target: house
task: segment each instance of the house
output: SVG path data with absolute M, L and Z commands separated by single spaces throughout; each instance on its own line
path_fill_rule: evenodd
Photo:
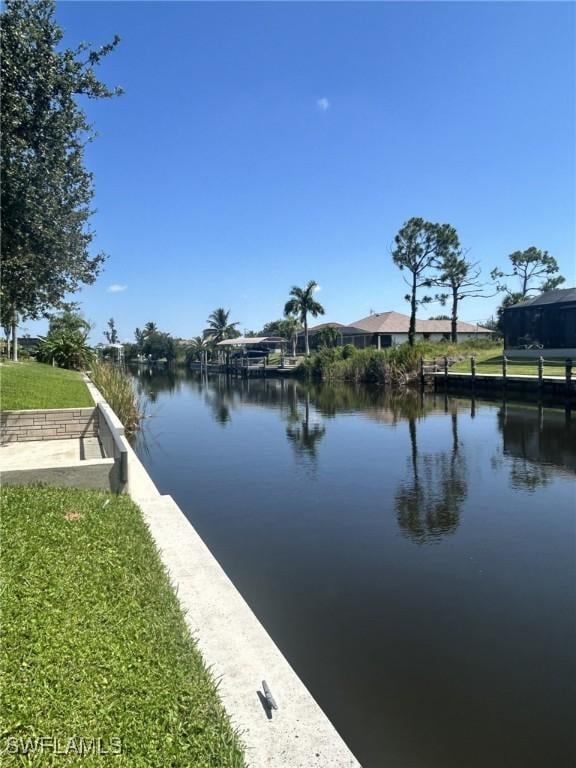
M 391 311 L 382 313 L 375 313 L 355 321 L 349 325 L 345 325 L 338 323 L 325 323 L 309 328 L 310 344 L 312 348 L 316 346 L 314 338 L 322 329 L 329 327 L 335 328 L 339 335 L 338 345 L 351 344 L 360 348 L 371 347 L 382 348 L 399 345 L 408 341 L 410 316 Z M 451 334 L 451 320 L 425 320 L 416 318 L 416 340 L 449 341 Z M 482 326 L 459 321 L 457 325 L 459 341 L 480 338 L 488 339 L 492 333 L 491 330 Z M 304 334 L 300 333 L 297 346 L 300 350 L 304 350 Z
M 511 306 L 504 310 L 502 317 L 506 355 L 517 357 L 534 357 L 542 355 L 544 350 L 547 356 L 565 357 L 569 358 L 576 356 L 576 288 L 551 290 L 536 297 Z

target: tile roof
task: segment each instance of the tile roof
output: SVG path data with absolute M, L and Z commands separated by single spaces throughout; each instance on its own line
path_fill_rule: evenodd
M 408 333 L 410 320 L 409 316 L 393 311 L 374 314 L 353 322 L 351 325 L 371 333 L 382 333 L 386 334 L 399 333 Z M 451 320 L 426 320 L 416 318 L 416 333 L 451 333 Z M 458 333 L 492 333 L 488 328 L 458 320 L 457 327 Z

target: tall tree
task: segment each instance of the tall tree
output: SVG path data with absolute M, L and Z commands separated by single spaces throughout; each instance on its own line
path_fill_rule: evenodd
M 492 269 L 491 276 L 493 280 L 502 280 L 502 278 L 515 278 L 520 282 L 516 290 L 509 289 L 506 283 L 497 283 L 497 289 L 504 292 L 509 296 L 519 297 L 518 301 L 525 299 L 533 292 L 540 293 L 556 289 L 560 285 L 565 282 L 565 278 L 559 274 L 559 267 L 555 258 L 547 252 L 533 246 L 523 251 L 516 251 L 508 256 L 511 266 L 511 271 L 505 272 L 498 268 Z
M 293 286 L 290 291 L 291 298 L 285 303 L 284 313 L 286 317 L 295 316 L 299 319 L 304 328 L 305 340 L 305 347 L 306 355 L 310 355 L 308 325 L 308 315 L 316 317 L 325 313 L 324 307 L 314 299 L 314 294 L 318 287 L 317 281 L 310 280 L 304 289 L 297 286 Z
M 143 347 L 146 335 L 144 330 L 143 332 L 138 326 L 135 330 L 134 335 L 136 344 L 137 354 L 142 354 Z
M 94 281 L 104 259 L 104 254 L 91 255 L 88 249 L 95 233 L 89 228 L 90 205 L 93 195 L 92 175 L 84 168 L 84 147 L 95 135 L 75 97 L 106 98 L 120 93 L 119 89 L 109 89 L 95 76 L 95 67 L 120 42 L 118 38 L 94 51 L 85 43 L 73 50 L 62 47 L 63 32 L 55 20 L 55 0 L 6 0 L 2 16 L 1 56 L 2 60 L 1 122 L 2 144 L 0 173 L 1 177 L 2 301 L 10 318 L 13 337 L 13 358 L 17 358 L 17 328 L 20 317 L 35 318 L 46 315 L 50 308 L 61 306 L 65 294 Z
M 204 334 L 212 337 L 216 343 L 226 339 L 234 338 L 240 335 L 236 327 L 240 322 L 229 322 L 230 309 L 227 311 L 223 308 L 216 308 L 210 315 L 208 319 L 208 327 Z
M 438 287 L 447 291 L 435 295 L 435 300 L 439 301 L 444 307 L 449 301 L 451 309 L 451 341 L 456 343 L 458 339 L 458 319 L 460 302 L 467 298 L 476 297 L 487 297 L 494 294 L 487 293 L 484 284 L 480 281 L 481 270 L 478 263 L 469 262 L 461 250 L 456 230 L 448 225 L 441 225 L 438 231 L 440 238 L 440 249 L 435 264 L 437 270 L 436 275 L 427 280 L 427 285 Z
M 118 333 L 116 328 L 114 319 L 110 318 L 107 323 L 108 330 L 104 331 L 104 335 L 107 340 L 109 344 L 117 344 L 119 340 Z
M 158 329 L 157 325 L 153 322 L 150 321 L 145 324 L 143 333 L 145 337 L 158 333 Z
M 410 304 L 409 344 L 413 347 L 415 339 L 416 318 L 418 306 L 432 300 L 428 295 L 418 299 L 418 289 L 425 286 L 429 286 L 429 272 L 433 267 L 439 251 L 439 234 L 438 225 L 418 217 L 413 217 L 406 222 L 395 237 L 395 246 L 392 252 L 392 257 L 395 264 L 402 271 L 406 270 L 411 276 L 404 280 L 410 288 L 410 293 L 404 297 Z M 448 243 L 443 243 L 443 247 L 448 247 Z

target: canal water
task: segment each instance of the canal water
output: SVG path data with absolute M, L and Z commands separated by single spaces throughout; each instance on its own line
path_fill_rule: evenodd
M 505 403 L 409 393 L 396 396 L 364 387 L 313 385 L 275 379 L 233 380 L 183 372 L 161 373 L 142 370 L 135 373 L 137 388 L 148 401 L 148 416 L 135 444 L 139 455 L 161 492 L 172 495 L 365 768 L 571 768 L 576 764 L 574 717 L 576 710 L 575 554 L 576 426 L 565 411 L 509 401 Z

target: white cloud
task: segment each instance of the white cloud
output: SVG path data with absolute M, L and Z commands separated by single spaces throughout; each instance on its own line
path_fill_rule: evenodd
M 319 285 L 318 285 L 314 288 L 314 292 L 316 293 L 322 290 L 322 287 Z
M 107 289 L 107 292 L 112 293 L 117 293 L 125 291 L 128 287 L 125 285 L 114 283 L 115 284 L 111 284 Z
M 317 107 L 320 111 L 325 112 L 330 108 L 331 104 L 328 98 L 324 97 L 318 99 L 316 103 Z

